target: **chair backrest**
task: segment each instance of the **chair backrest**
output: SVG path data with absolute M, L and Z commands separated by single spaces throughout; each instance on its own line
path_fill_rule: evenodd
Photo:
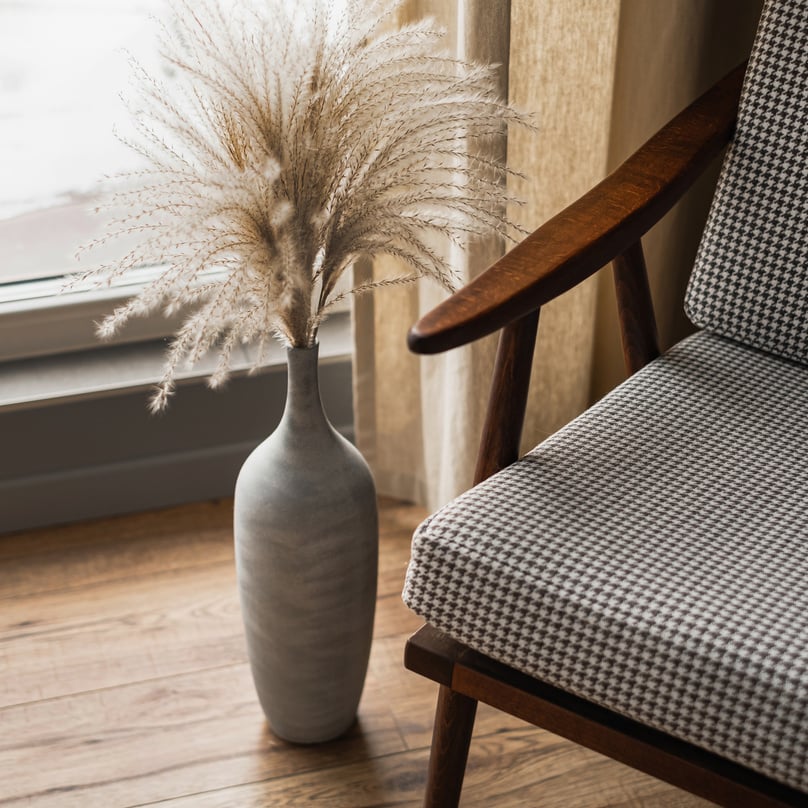
M 763 11 L 744 84 L 736 134 L 726 157 L 686 297 L 685 309 L 696 326 L 783 357 L 808 365 L 808 0 L 768 0 Z

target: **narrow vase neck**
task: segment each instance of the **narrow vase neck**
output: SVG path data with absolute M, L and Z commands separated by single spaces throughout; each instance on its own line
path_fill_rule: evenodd
M 318 365 L 319 343 L 309 348 L 287 348 L 287 395 L 283 419 L 289 427 L 307 429 L 318 428 L 329 425 L 323 409 L 319 390 Z

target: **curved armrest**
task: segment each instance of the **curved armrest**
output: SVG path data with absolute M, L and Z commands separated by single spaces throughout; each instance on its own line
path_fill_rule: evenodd
M 420 319 L 407 335 L 410 349 L 417 353 L 436 353 L 476 340 L 505 326 L 570 289 L 631 247 L 669 210 L 732 137 L 745 67 L 743 63 L 685 109 L 597 186 L 539 228 L 478 277 Z

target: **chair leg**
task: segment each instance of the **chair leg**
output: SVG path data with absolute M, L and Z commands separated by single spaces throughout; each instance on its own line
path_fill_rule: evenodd
M 424 808 L 456 808 L 459 802 L 477 706 L 476 700 L 441 685 L 437 703 L 430 758 Z

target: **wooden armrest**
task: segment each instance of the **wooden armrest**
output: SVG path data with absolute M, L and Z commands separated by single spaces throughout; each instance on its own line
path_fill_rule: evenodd
M 734 131 L 738 103 L 746 65 L 742 64 L 680 113 L 596 187 L 539 228 L 477 278 L 420 319 L 408 333 L 409 348 L 416 353 L 434 354 L 476 340 L 507 325 L 571 288 L 634 245 L 672 207 L 731 138 Z

